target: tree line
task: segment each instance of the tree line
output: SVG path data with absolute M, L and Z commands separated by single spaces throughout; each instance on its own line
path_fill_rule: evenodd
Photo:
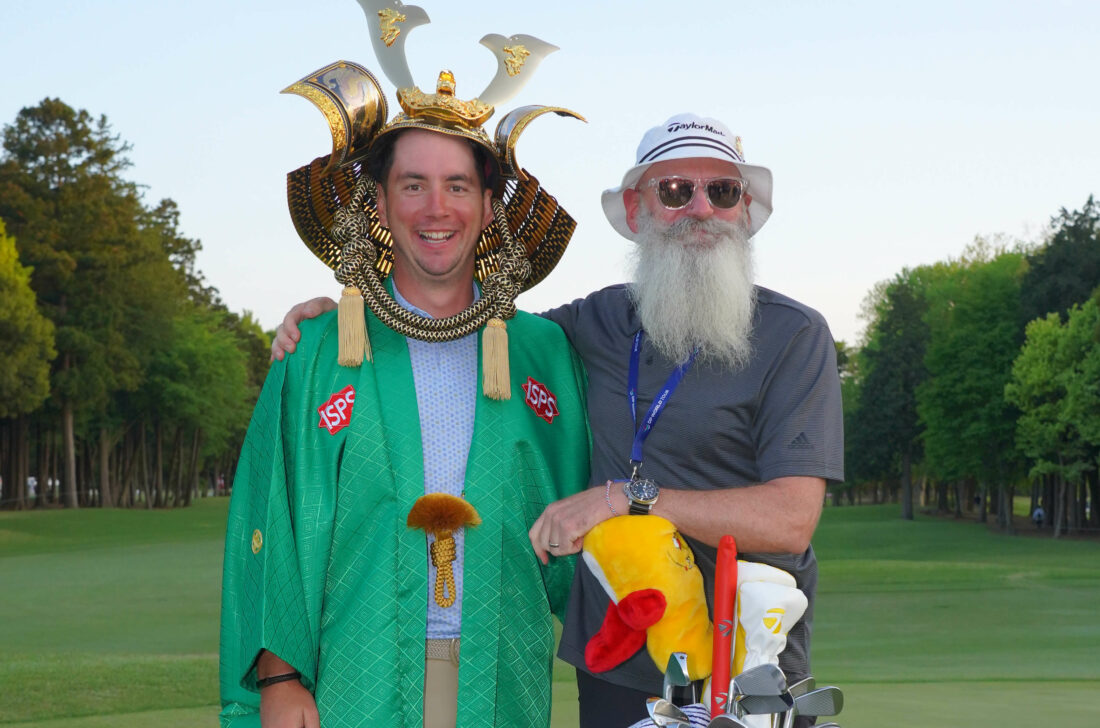
M 146 205 L 140 185 L 126 178 L 128 147 L 105 120 L 47 98 L 4 127 L 0 174 L 0 358 L 0 507 L 87 506 L 163 507 L 189 504 L 194 496 L 230 485 L 244 431 L 268 366 L 269 337 L 250 315 L 231 313 L 195 267 L 201 243 L 180 233 L 178 207 L 170 198 Z M 1019 491 L 1044 510 L 1055 534 L 1099 527 L 1100 463 L 1100 208 L 1091 196 L 1082 209 L 1057 214 L 1044 241 L 1031 245 L 978 239 L 957 259 L 905 270 L 874 287 L 864 303 L 866 331 L 858 347 L 838 342 L 845 411 L 847 481 L 832 490 L 838 503 L 900 499 L 904 518 L 912 518 L 915 500 L 942 512 L 974 511 L 1010 530 L 1013 499 Z
M 931 509 L 960 515 L 975 511 L 979 522 L 994 516 L 1002 529 L 1012 531 L 1012 503 L 1017 494 L 1030 496 L 1031 511 L 1042 507 L 1043 523 L 1054 535 L 1099 529 L 1100 463 L 1100 205 L 1090 196 L 1081 210 L 1062 210 L 1052 218 L 1050 232 L 1041 243 L 1030 245 L 978 239 L 957 259 L 905 270 L 874 288 L 866 299 L 863 314 L 868 326 L 858 349 L 839 344 L 845 410 L 847 482 L 833 493 L 838 500 L 900 498 L 904 518 L 912 518 L 915 498 Z
M 249 313 L 231 313 L 195 267 L 201 243 L 180 233 L 178 207 L 170 198 L 146 205 L 140 185 L 126 178 L 129 146 L 113 132 L 107 120 L 50 98 L 23 110 L 4 128 L 0 172 L 0 341 L 0 459 L 1 507 L 88 506 L 171 507 L 230 483 L 249 415 L 268 366 L 269 338 Z

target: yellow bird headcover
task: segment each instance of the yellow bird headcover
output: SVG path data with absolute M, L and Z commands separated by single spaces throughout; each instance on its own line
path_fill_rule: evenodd
M 688 656 L 688 675 L 694 680 L 709 676 L 712 665 L 712 625 L 709 618 L 702 576 L 690 547 L 671 522 L 658 516 L 623 515 L 610 519 L 593 528 L 585 537 L 582 551 L 585 564 L 602 584 L 611 601 L 603 625 L 586 646 L 586 666 L 593 672 L 603 672 L 620 664 L 645 645 L 658 670 L 663 671 L 672 652 L 685 652 Z

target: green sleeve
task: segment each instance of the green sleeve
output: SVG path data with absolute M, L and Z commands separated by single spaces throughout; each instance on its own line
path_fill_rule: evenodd
M 574 393 L 582 416 L 571 425 L 568 436 L 561 442 L 562 449 L 549 464 L 553 474 L 551 502 L 570 496 L 584 489 L 590 476 L 591 435 L 587 419 L 586 393 L 587 379 L 583 364 L 571 345 L 565 344 L 568 348 L 572 366 Z M 564 557 L 551 557 L 548 565 L 542 567 L 544 583 L 552 612 L 563 624 L 565 616 L 576 563 L 576 554 Z
M 259 694 L 255 685 L 255 662 L 261 650 L 269 650 L 295 667 L 307 688 L 314 689 L 317 666 L 318 623 L 307 608 L 299 555 L 294 533 L 293 518 L 296 429 L 300 426 L 296 411 L 288 411 L 288 404 L 294 405 L 291 368 L 302 360 L 292 357 L 271 367 L 258 401 L 244 443 L 234 483 L 227 526 L 223 578 L 220 665 L 220 682 L 223 726 L 258 726 Z

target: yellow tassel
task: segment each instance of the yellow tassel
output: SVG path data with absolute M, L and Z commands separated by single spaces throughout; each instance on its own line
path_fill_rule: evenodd
M 353 286 L 345 286 L 338 307 L 339 344 L 338 362 L 341 366 L 356 367 L 361 365 L 365 357 L 369 361 L 373 360 L 364 315 L 364 303 L 360 290 Z
M 488 321 L 483 333 L 483 389 L 486 396 L 492 399 L 501 400 L 510 400 L 510 378 L 508 348 L 508 340 L 506 324 L 502 319 L 494 317 Z

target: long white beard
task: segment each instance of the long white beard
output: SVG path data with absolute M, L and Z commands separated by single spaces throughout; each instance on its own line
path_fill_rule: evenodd
M 746 225 L 712 219 L 704 221 L 684 217 L 669 227 L 660 227 L 643 206 L 638 215 L 637 249 L 632 253 L 633 281 L 629 289 L 647 336 L 658 350 L 673 361 L 682 362 L 698 347 L 699 357 L 732 368 L 739 368 L 748 362 L 752 353 L 751 331 L 756 298 L 753 280 L 752 246 Z M 706 246 L 684 245 L 685 241 L 697 240 L 700 233 L 713 243 Z

